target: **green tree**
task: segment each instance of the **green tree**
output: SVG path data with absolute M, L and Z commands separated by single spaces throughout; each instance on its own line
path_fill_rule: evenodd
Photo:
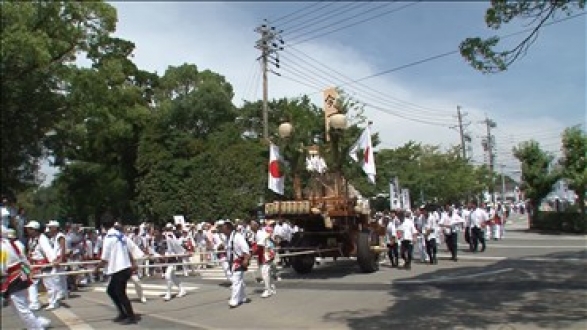
M 531 140 L 519 144 L 518 146 L 513 148 L 513 154 L 522 163 L 522 183 L 521 188 L 524 192 L 526 198 L 530 200 L 531 216 L 535 215 L 539 207 L 541 202 L 551 191 L 554 184 L 559 179 L 559 175 L 550 169 L 554 157 L 541 149 L 538 142 Z
M 2 23 L 0 57 L 1 83 L 0 103 L 2 108 L 2 120 L 0 124 L 2 141 L 1 172 L 2 189 L 16 191 L 35 183 L 39 160 L 43 155 L 43 142 L 46 134 L 60 118 L 67 116 L 63 79 L 73 67 L 73 62 L 78 54 L 88 52 L 103 45 L 104 37 L 115 31 L 116 13 L 112 6 L 103 2 L 41 1 L 30 2 L 14 1 L 3 1 L 0 5 L 0 18 Z
M 509 0 L 492 0 L 490 5 L 485 14 L 486 26 L 496 31 L 516 19 L 528 21 L 534 29 L 512 49 L 496 50 L 500 42 L 500 38 L 496 36 L 485 39 L 478 37 L 468 38 L 459 45 L 461 54 L 473 68 L 484 73 L 493 73 L 503 71 L 524 55 L 535 41 L 541 28 L 550 20 L 560 14 L 568 16 L 577 11 L 584 10 L 586 0 L 533 1 L 527 0 L 513 1 Z
M 567 180 L 569 187 L 575 191 L 578 196 L 577 202 L 582 215 L 586 216 L 585 204 L 585 200 L 587 188 L 587 163 L 586 159 L 587 151 L 587 136 L 583 130 L 578 126 L 575 127 L 567 128 L 562 135 L 562 146 L 563 156 L 559 163 L 562 165 L 562 176 Z

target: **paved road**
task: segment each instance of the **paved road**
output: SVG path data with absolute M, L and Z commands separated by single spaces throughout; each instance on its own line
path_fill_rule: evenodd
M 443 259 L 437 265 L 415 264 L 411 271 L 391 268 L 384 263 L 379 272 L 372 274 L 361 274 L 353 260 L 344 260 L 319 266 L 313 273 L 303 276 L 284 270 L 277 295 L 267 299 L 260 298 L 261 286 L 255 283 L 252 274 L 247 275 L 247 291 L 253 301 L 236 309 L 229 309 L 227 305 L 229 290 L 221 285 L 217 270 L 204 272 L 201 277 L 182 278 L 188 289 L 188 296 L 163 303 L 161 296 L 165 292 L 164 280 L 151 278 L 144 281 L 149 300 L 145 305 L 135 301 L 134 305 L 142 318 L 140 325 L 123 328 L 148 329 L 387 329 L 400 326 L 407 329 L 587 329 L 587 259 L 586 236 L 532 234 L 525 231 L 523 222 L 516 221 L 503 240 L 490 242 L 486 252 L 477 254 L 461 251 L 458 263 Z M 85 289 L 66 301 L 67 306 L 52 312 L 39 312 L 53 320 L 55 329 L 89 330 L 94 329 L 117 329 L 110 320 L 115 314 L 102 284 Z M 8 308 L 2 308 L 2 329 L 20 329 L 19 324 Z M 131 298 L 136 297 L 131 284 L 128 291 Z

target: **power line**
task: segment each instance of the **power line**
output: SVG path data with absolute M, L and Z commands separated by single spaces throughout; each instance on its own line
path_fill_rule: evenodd
M 345 6 L 329 11 L 327 19 L 322 16 L 314 17 L 304 21 L 300 22 L 292 27 L 287 28 L 284 32 L 284 36 L 293 39 L 297 38 L 300 36 L 306 35 L 311 32 L 300 33 L 296 36 L 291 37 L 291 35 L 295 35 L 296 32 L 306 30 L 315 27 L 315 23 L 327 23 L 333 18 L 337 18 L 341 15 L 348 12 L 352 11 L 359 7 L 366 5 L 364 2 L 356 2 L 345 7 Z M 365 2 L 370 2 L 374 0 L 365 1 Z M 322 30 L 323 28 L 317 29 Z
M 356 22 L 340 27 L 336 29 L 319 34 L 315 36 L 310 37 L 297 42 L 291 45 L 287 45 L 287 47 L 293 47 L 300 44 L 337 32 L 347 28 L 352 27 L 377 18 L 394 13 L 401 10 L 416 4 L 422 0 L 418 0 L 418 1 L 411 3 L 405 5 L 391 10 L 380 13 L 371 17 L 366 18 Z
M 280 24 L 286 24 L 291 21 L 295 20 L 295 18 L 291 18 L 293 16 L 299 15 L 303 12 L 308 10 L 324 1 L 325 0 L 321 0 L 313 3 L 307 6 L 301 8 L 290 13 L 269 21 L 273 24 L 274 24 L 286 18 L 290 17 L 290 18 L 290 19 L 283 22 Z M 332 4 L 332 2 L 328 2 L 325 6 L 322 7 L 326 7 Z
M 380 76 L 394 72 L 425 63 L 459 53 L 459 49 L 447 52 L 428 57 L 409 63 L 396 67 L 363 77 L 338 86 L 341 87 L 360 82 Z M 544 23 L 543 27 L 550 26 L 582 16 L 586 14 L 585 12 L 573 15 L 548 23 Z M 505 35 L 500 37 L 500 39 L 505 39 L 521 34 L 532 31 L 534 28 L 529 28 L 513 33 Z M 292 45 L 287 45 L 286 48 L 291 46 Z
M 417 105 L 388 96 L 389 97 L 384 97 L 386 94 L 376 91 L 366 85 L 365 88 L 354 87 L 359 91 L 369 96 L 369 98 L 379 100 L 384 103 L 392 103 L 397 104 L 405 110 L 412 110 L 413 107 L 412 115 L 416 112 L 421 112 L 423 113 L 418 115 L 422 117 L 427 117 L 427 119 L 432 119 L 432 117 L 437 120 L 446 120 L 447 115 L 439 114 L 437 110 L 433 113 L 427 113 L 419 109 L 415 109 Z M 302 59 L 293 54 L 288 54 L 294 56 L 318 71 L 325 73 L 319 77 L 325 77 L 326 84 L 330 84 L 333 77 L 336 77 L 331 73 L 335 73 L 347 79 L 351 79 L 342 73 L 326 66 L 324 68 L 317 66 Z M 282 57 L 287 61 L 288 59 L 287 54 Z M 316 74 L 316 72 L 308 69 L 311 73 Z M 408 107 L 404 104 L 410 105 Z M 365 90 L 370 90 L 366 92 Z M 317 63 L 321 62 L 316 61 Z

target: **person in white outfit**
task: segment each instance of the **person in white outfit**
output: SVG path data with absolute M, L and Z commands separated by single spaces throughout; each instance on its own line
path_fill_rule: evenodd
M 68 252 L 66 235 L 62 233 L 59 229 L 60 225 L 58 221 L 52 220 L 47 225 L 48 230 L 49 228 L 50 241 L 54 251 L 58 263 L 62 263 L 67 262 L 67 254 Z M 69 297 L 67 280 L 67 275 L 58 275 L 58 299 L 61 300 Z M 61 305 L 58 303 L 56 304 L 50 304 L 47 308 L 47 310 L 58 308 Z M 58 266 L 54 267 L 56 272 L 62 272 L 66 269 L 63 268 L 65 267 Z
M 173 224 L 169 223 L 166 226 L 166 231 L 163 233 L 166 245 L 166 250 L 165 255 L 180 255 L 186 253 L 185 249 L 181 245 L 180 240 L 175 236 Z M 183 287 L 181 282 L 175 274 L 176 266 L 167 266 L 166 268 L 164 277 L 167 283 L 167 291 L 164 300 L 167 301 L 171 300 L 171 290 L 173 285 L 177 286 L 179 291 L 177 297 L 182 297 L 186 295 L 186 291 Z M 166 263 L 175 263 L 182 259 L 175 257 L 171 258 L 166 258 Z
M 9 300 L 14 312 L 23 323 L 26 329 L 37 330 L 42 330 L 48 328 L 52 322 L 48 319 L 43 317 L 37 317 L 29 306 L 27 289 L 32 283 L 30 276 L 31 270 L 24 251 L 19 250 L 24 246 L 16 244 L 13 240 L 5 238 L 4 235 L 8 232 L 8 228 L 3 225 L 0 229 L 1 248 L 0 251 L 0 275 L 3 279 L 1 289 L 2 297 Z
M 268 226 L 262 230 L 257 231 L 256 236 L 256 250 L 259 264 L 261 265 L 261 275 L 264 286 L 265 289 L 261 295 L 262 298 L 267 298 L 276 294 L 276 289 L 273 283 L 273 277 L 272 271 L 277 251 L 277 246 L 272 236 L 273 232 L 273 227 Z
M 29 239 L 28 243 L 29 259 L 33 266 L 33 274 L 43 274 L 42 280 L 43 284 L 47 291 L 47 296 L 49 303 L 49 307 L 54 308 L 58 305 L 60 286 L 59 278 L 56 276 L 46 276 L 52 273 L 56 273 L 57 257 L 51 244 L 50 240 L 45 234 L 41 232 L 41 228 L 39 222 L 35 221 L 30 221 L 25 227 Z M 38 285 L 41 279 L 34 278 L 31 286 L 28 288 L 29 292 L 30 307 L 33 311 L 40 309 Z
M 215 252 L 218 251 L 216 255 L 217 255 L 217 259 L 221 266 L 223 270 L 228 282 L 231 282 L 231 274 L 229 265 L 227 255 L 225 251 L 227 245 L 226 241 L 227 237 L 224 233 L 218 231 L 218 227 L 222 227 L 224 225 L 224 221 L 220 220 L 211 229 L 213 233 L 213 247 Z
M 248 268 L 250 260 L 250 253 L 249 246 L 244 236 L 236 231 L 234 225 L 230 222 L 225 222 L 222 229 L 227 238 L 227 256 L 231 274 L 231 296 L 228 304 L 230 308 L 234 308 L 244 303 L 250 302 L 246 295 L 244 277 L 244 273 Z

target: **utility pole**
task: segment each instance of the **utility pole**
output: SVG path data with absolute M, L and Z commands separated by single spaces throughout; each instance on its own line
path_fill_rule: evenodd
M 506 187 L 505 182 L 504 169 L 505 165 L 504 164 L 500 164 L 501 172 L 502 195 L 501 200 L 502 204 L 505 205 L 505 201 Z
M 465 131 L 465 126 L 468 126 L 470 123 L 463 124 L 463 116 L 467 116 L 467 113 L 461 113 L 461 106 L 457 106 L 457 111 L 458 127 L 460 136 L 461 144 L 462 157 L 466 162 L 467 158 L 467 156 L 466 149 L 467 151 L 466 142 L 470 142 L 471 138 L 470 137 Z
M 495 155 L 494 151 L 495 147 L 495 141 L 494 137 L 491 133 L 491 129 L 496 127 L 496 122 L 487 117 L 483 122 L 486 126 L 487 132 L 487 136 L 483 140 L 482 144 L 484 149 L 487 154 L 488 164 L 491 177 L 490 187 L 489 188 L 489 192 L 491 196 L 491 201 L 495 203 L 495 194 L 494 196 L 495 188 L 494 175 L 495 159 Z
M 256 43 L 255 47 L 261 51 L 261 55 L 257 60 L 261 59 L 261 64 L 263 84 L 263 110 L 262 108 L 263 116 L 263 138 L 267 141 L 269 137 L 268 108 L 268 71 L 278 75 L 280 75 L 269 68 L 269 64 L 272 64 L 279 69 L 279 57 L 277 52 L 283 50 L 283 46 L 284 42 L 280 35 L 281 31 L 276 31 L 275 27 L 269 26 L 268 21 L 264 19 L 264 23 L 255 29 L 255 32 L 260 33 L 260 38 Z

